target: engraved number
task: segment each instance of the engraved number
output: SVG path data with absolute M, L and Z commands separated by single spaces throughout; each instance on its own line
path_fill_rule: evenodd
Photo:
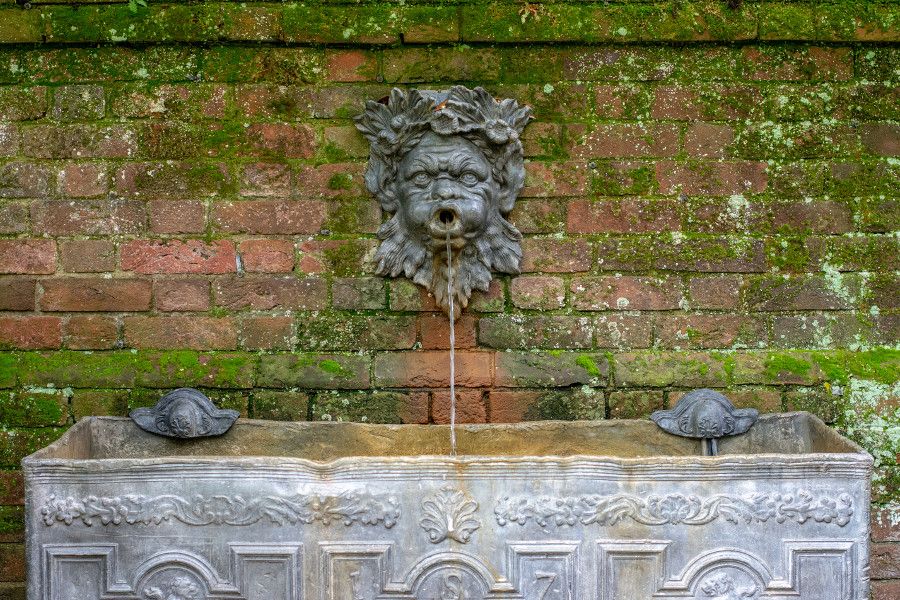
M 554 573 L 550 573 L 538 571 L 535 574 L 535 585 L 539 590 L 542 583 L 544 586 L 537 598 L 537 600 L 544 600 L 553 584 L 557 575 Z

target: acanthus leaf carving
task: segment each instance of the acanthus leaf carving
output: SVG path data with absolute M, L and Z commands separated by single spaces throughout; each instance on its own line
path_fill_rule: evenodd
M 732 523 L 749 523 L 773 520 L 779 523 L 791 521 L 801 524 L 811 519 L 820 523 L 833 523 L 842 527 L 848 523 L 853 514 L 853 502 L 848 494 L 842 493 L 834 497 L 816 497 L 805 490 L 793 494 L 761 493 L 741 496 L 718 495 L 703 499 L 676 493 L 660 496 L 653 495 L 645 497 L 630 494 L 541 497 L 523 496 L 503 497 L 495 509 L 496 521 L 502 526 L 512 522 L 523 525 L 532 519 L 541 527 L 551 524 L 558 526 L 573 526 L 577 523 L 585 524 L 614 525 L 628 518 L 645 525 L 685 524 L 690 525 L 703 525 L 720 518 Z
M 461 543 L 469 543 L 472 534 L 483 525 L 476 515 L 478 508 L 478 503 L 467 496 L 464 492 L 448 487 L 444 487 L 435 495 L 423 501 L 422 506 L 424 515 L 420 522 L 420 526 L 427 531 L 431 543 L 439 543 L 449 538 Z
M 350 490 L 337 495 L 299 494 L 288 496 L 271 495 L 247 500 L 240 495 L 194 496 L 188 499 L 175 495 L 146 496 L 142 495 L 127 495 L 111 497 L 87 496 L 82 498 L 50 496 L 40 510 L 44 523 L 49 526 L 59 523 L 70 525 L 78 520 L 89 527 L 98 522 L 103 525 L 139 524 L 154 525 L 173 519 L 189 525 L 249 525 L 262 520 L 278 525 L 320 523 L 327 526 L 334 522 L 340 522 L 347 526 L 357 523 L 364 525 L 380 525 L 390 529 L 396 524 L 400 515 L 399 503 L 394 496 L 370 493 L 362 490 Z

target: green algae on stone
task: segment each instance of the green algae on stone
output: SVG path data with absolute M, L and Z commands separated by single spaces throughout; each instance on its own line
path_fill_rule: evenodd
M 315 394 L 312 410 L 312 419 L 318 421 L 333 421 L 342 422 L 346 421 L 370 423 L 398 424 L 402 422 L 400 415 L 401 409 L 404 399 L 402 393 L 386 392 L 373 392 L 323 391 Z

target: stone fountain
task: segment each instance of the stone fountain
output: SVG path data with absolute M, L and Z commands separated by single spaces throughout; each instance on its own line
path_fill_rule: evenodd
M 536 600 L 741 599 L 862 600 L 868 597 L 869 480 L 872 462 L 868 454 L 807 413 L 763 415 L 736 409 L 719 393 L 700 389 L 685 396 L 673 410 L 655 413 L 652 421 L 562 422 L 452 426 L 291 423 L 248 420 L 218 409 L 196 390 L 175 390 L 152 409 L 135 410 L 131 418 L 83 418 L 58 441 L 25 459 L 29 600 Z M 518 272 L 521 235 L 506 218 L 525 179 L 519 136 L 530 114 L 511 100 L 497 101 L 480 89 L 453 88 L 445 92 L 394 91 L 383 103 L 370 103 L 357 124 L 373 145 L 366 182 L 389 216 L 379 234 L 378 271 L 387 276 L 405 275 L 430 289 L 453 322 L 474 289 L 485 289 L 493 271 Z

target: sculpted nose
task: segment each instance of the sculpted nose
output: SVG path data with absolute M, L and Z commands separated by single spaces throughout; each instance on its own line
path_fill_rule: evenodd
M 434 198 L 438 200 L 449 200 L 455 197 L 455 192 L 452 187 L 445 183 L 437 185 L 433 193 Z

